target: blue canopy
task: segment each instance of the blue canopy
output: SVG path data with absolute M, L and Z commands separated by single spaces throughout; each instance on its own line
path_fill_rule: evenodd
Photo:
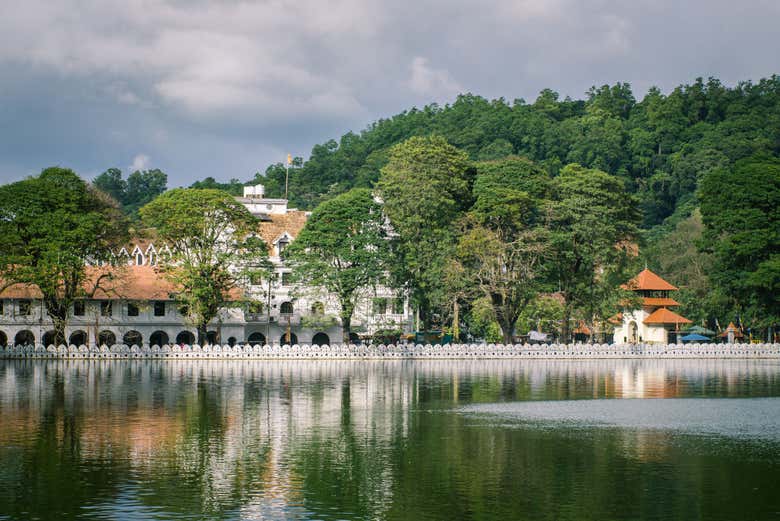
M 711 339 L 707 337 L 699 334 L 691 334 L 681 337 L 682 342 L 693 341 L 704 341 L 709 340 Z

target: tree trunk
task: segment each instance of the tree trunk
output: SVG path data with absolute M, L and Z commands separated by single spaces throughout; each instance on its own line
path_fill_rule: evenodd
M 61 303 L 56 297 L 45 297 L 43 301 L 46 311 L 53 323 L 54 337 L 54 346 L 66 345 L 66 339 L 65 330 L 67 326 L 68 312 L 69 305 Z M 43 344 L 43 338 L 38 340 Z
M 455 343 L 459 342 L 460 333 L 459 324 L 459 304 L 457 299 L 455 299 L 453 307 L 453 321 L 452 336 Z
M 348 344 L 350 343 L 351 327 L 351 314 L 347 315 L 343 314 L 341 315 L 342 327 L 342 335 L 343 339 L 342 342 Z
M 207 330 L 207 324 L 199 324 L 196 326 L 197 332 L 197 339 L 198 345 L 203 346 L 208 343 Z
M 493 294 L 491 297 L 494 313 L 502 333 L 502 342 L 505 344 L 511 344 L 517 318 L 519 313 L 512 304 L 507 302 L 505 296 L 498 294 Z
M 561 330 L 561 342 L 568 344 L 570 341 L 571 333 L 569 325 L 572 313 L 572 308 L 571 304 L 567 300 L 564 305 L 563 318 L 563 322 Z

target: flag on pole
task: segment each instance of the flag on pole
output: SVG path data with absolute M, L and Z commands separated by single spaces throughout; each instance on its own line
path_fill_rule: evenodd
M 288 154 L 287 157 L 287 165 L 292 165 L 292 158 L 291 154 Z

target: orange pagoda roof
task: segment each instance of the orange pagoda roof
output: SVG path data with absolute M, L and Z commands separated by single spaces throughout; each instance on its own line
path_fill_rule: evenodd
M 727 337 L 729 333 L 729 332 L 733 332 L 735 337 L 740 337 L 738 338 L 744 337 L 743 333 L 740 330 L 740 329 L 735 326 L 733 322 L 730 322 L 725 331 L 724 331 L 718 336 L 723 337 Z
M 687 324 L 692 323 L 690 320 L 663 307 L 656 310 L 642 321 L 646 324 Z
M 676 301 L 674 299 L 668 298 L 644 297 L 643 300 L 643 305 L 649 307 L 651 306 L 660 307 L 679 306 L 680 304 Z
M 669 283 L 656 274 L 646 268 L 626 284 L 622 286 L 625 289 L 634 291 L 641 290 L 661 291 L 668 290 L 678 290 L 677 287 Z

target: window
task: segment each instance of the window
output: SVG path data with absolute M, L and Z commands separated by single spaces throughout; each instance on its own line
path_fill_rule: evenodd
M 153 252 L 149 254 L 149 265 L 153 266 L 156 265 L 157 265 L 157 257 L 156 253 Z
M 293 312 L 293 306 L 292 302 L 286 301 L 288 302 L 284 302 L 281 304 L 280 313 L 283 314 L 292 314 Z
M 375 298 L 373 301 L 373 311 L 374 315 L 381 315 L 386 314 L 387 310 L 387 299 L 383 298 Z
M 137 304 L 136 303 L 128 302 L 127 305 L 127 315 L 130 317 L 135 317 L 139 316 L 139 308 Z
M 286 247 L 289 245 L 289 241 L 286 237 L 282 237 L 284 238 L 279 239 L 277 243 L 278 255 L 281 256 Z
M 18 304 L 18 307 L 19 315 L 23 315 L 23 316 L 32 314 L 31 313 L 31 301 L 29 300 L 20 300 Z
M 85 314 L 85 301 L 81 300 L 76 300 L 73 304 L 73 315 L 76 316 L 84 316 Z
M 312 315 L 324 315 L 325 309 L 324 304 L 321 302 L 317 301 L 312 304 L 311 311 Z
M 112 302 L 110 301 L 101 301 L 100 306 L 100 312 L 101 316 L 108 317 L 112 316 Z
M 140 266 L 144 264 L 144 258 L 142 253 L 137 253 L 135 256 L 136 261 L 135 262 L 137 266 Z
M 165 316 L 165 302 L 163 301 L 155 301 L 154 304 L 154 316 L 159 317 Z
M 393 313 L 397 315 L 402 315 L 404 312 L 404 299 L 402 298 L 395 298 L 393 301 Z
M 281 275 L 282 286 L 289 286 L 292 282 L 292 273 L 290 272 L 283 272 Z

